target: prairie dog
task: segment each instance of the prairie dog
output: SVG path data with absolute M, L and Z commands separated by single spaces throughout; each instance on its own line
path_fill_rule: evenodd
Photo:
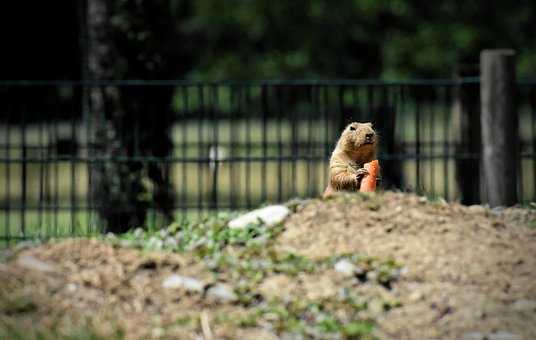
M 376 154 L 378 139 L 376 133 L 372 127 L 372 123 L 364 123 L 352 122 L 344 129 L 330 158 L 329 181 L 328 185 L 323 195 L 324 198 L 330 196 L 333 192 L 340 191 L 358 191 L 361 180 L 367 172 L 363 167 L 364 164 L 371 161 L 376 158 Z

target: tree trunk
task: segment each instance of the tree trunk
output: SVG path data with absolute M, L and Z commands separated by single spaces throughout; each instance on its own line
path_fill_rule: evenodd
M 141 182 L 141 169 L 137 167 L 131 167 L 129 163 L 118 159 L 127 155 L 115 123 L 124 119 L 125 113 L 121 110 L 119 89 L 99 84 L 92 84 L 85 87 L 85 99 L 87 103 L 86 123 L 88 127 L 89 185 L 90 195 L 89 199 L 91 207 L 96 208 L 105 226 L 103 231 L 118 232 L 123 232 L 133 227 L 142 226 L 145 220 L 148 202 L 139 198 L 144 196 L 145 190 Z M 115 78 L 114 69 L 118 55 L 114 48 L 110 23 L 110 0 L 85 0 L 86 15 L 85 20 L 87 36 L 87 78 L 91 81 L 101 81 Z
M 515 100 L 516 83 L 515 64 L 516 56 L 514 50 L 484 50 L 481 54 L 481 95 L 482 111 L 481 116 L 483 151 L 483 160 L 485 187 L 489 204 L 493 207 L 500 206 L 509 206 L 517 203 L 517 177 L 519 169 L 519 142 L 518 127 L 519 123 Z

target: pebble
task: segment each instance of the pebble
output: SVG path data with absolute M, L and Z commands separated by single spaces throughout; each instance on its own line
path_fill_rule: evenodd
M 18 257 L 16 262 L 18 266 L 23 267 L 27 269 L 40 271 L 43 272 L 55 272 L 57 271 L 56 267 L 50 264 L 40 260 L 30 255 L 25 255 Z
M 462 335 L 462 339 L 465 340 L 485 340 L 486 338 L 486 337 L 483 333 L 477 332 L 467 332 Z
M 174 237 L 167 237 L 164 242 L 165 247 L 168 248 L 174 249 L 178 247 L 178 243 Z
M 486 334 L 479 332 L 468 332 L 463 334 L 462 337 L 463 340 L 522 340 L 522 337 L 518 335 L 512 333 L 500 331 L 498 332 Z
M 416 302 L 421 300 L 424 298 L 424 294 L 422 291 L 418 290 L 414 290 L 408 297 L 409 301 L 414 302 Z
M 536 312 L 536 300 L 520 299 L 519 299 L 512 304 L 512 308 L 517 311 L 524 312 Z
M 76 291 L 78 287 L 77 286 L 75 283 L 70 283 L 66 285 L 66 290 L 69 292 L 74 292 Z
M 160 338 L 164 337 L 165 333 L 165 331 L 164 329 L 160 327 L 157 327 L 152 330 L 151 334 L 153 338 Z
M 486 207 L 485 207 L 481 205 L 472 205 L 468 206 L 468 211 L 475 214 L 482 214 L 486 212 L 487 211 Z
M 134 230 L 133 235 L 134 237 L 138 238 L 143 236 L 145 232 L 142 228 L 139 227 Z
M 236 301 L 238 297 L 233 290 L 231 286 L 226 284 L 218 283 L 207 290 L 207 297 L 224 303 L 228 303 Z
M 164 243 L 161 239 L 158 238 L 153 236 L 147 241 L 146 246 L 148 249 L 153 250 L 162 250 Z
M 518 335 L 512 333 L 500 331 L 499 332 L 488 334 L 486 338 L 488 340 L 522 340 L 522 337 Z
M 334 267 L 335 270 L 345 276 L 349 277 L 354 275 L 356 271 L 356 266 L 349 261 L 350 260 L 342 259 L 337 262 Z
M 180 288 L 187 290 L 185 291 L 197 292 L 201 293 L 204 288 L 204 284 L 200 281 L 194 278 L 174 274 L 171 275 L 163 281 L 162 286 L 163 288 L 167 288 L 171 289 Z
M 377 272 L 373 271 L 368 271 L 366 275 L 367 280 L 373 282 L 377 282 L 379 276 Z
M 16 252 L 31 248 L 36 246 L 39 245 L 39 241 L 33 241 L 29 240 L 27 241 L 23 241 L 16 244 L 14 248 Z
M 266 226 L 272 226 L 277 224 L 283 221 L 291 212 L 289 208 L 283 205 L 272 205 L 260 209 L 254 210 L 250 212 L 240 216 L 232 220 L 228 223 L 228 227 L 232 229 L 242 229 L 253 223 L 257 223 L 260 219 Z

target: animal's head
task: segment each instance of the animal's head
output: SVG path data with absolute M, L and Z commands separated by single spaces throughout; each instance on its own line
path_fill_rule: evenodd
M 353 122 L 346 127 L 342 133 L 340 141 L 344 150 L 354 153 L 355 152 L 362 154 L 371 153 L 375 153 L 376 147 L 378 140 L 377 135 L 370 122 L 365 123 Z

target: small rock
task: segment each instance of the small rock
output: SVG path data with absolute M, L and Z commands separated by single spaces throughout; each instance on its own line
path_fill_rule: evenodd
M 349 277 L 354 275 L 356 271 L 356 266 L 349 261 L 350 260 L 342 259 L 337 262 L 334 267 L 336 271 L 340 273 L 345 276 Z
M 522 340 L 522 337 L 518 335 L 512 333 L 500 331 L 495 333 L 491 333 L 485 338 L 488 340 Z
M 408 297 L 409 301 L 414 302 L 416 302 L 421 300 L 425 297 L 424 296 L 423 292 L 419 290 L 414 290 Z
M 2 249 L 4 250 L 0 250 L 0 262 L 5 262 L 8 260 L 15 254 L 14 251 L 13 251 L 9 249 Z
M 77 289 L 77 285 L 74 283 L 70 283 L 66 285 L 66 290 L 70 292 L 75 292 Z
M 207 290 L 207 297 L 218 301 L 224 303 L 228 303 L 236 301 L 238 298 L 231 287 L 226 284 L 218 283 L 212 287 Z
M 18 257 L 17 262 L 16 260 L 17 265 L 23 267 L 27 269 L 40 271 L 43 272 L 55 272 L 57 271 L 56 267 L 52 265 L 38 259 L 30 255 L 26 255 Z
M 368 311 L 373 314 L 371 315 L 377 316 L 384 312 L 384 304 L 381 300 L 377 299 L 373 299 L 373 300 L 368 302 Z
M 14 248 L 16 252 L 31 248 L 36 246 L 40 244 L 39 243 L 38 241 L 34 241 L 29 240 L 27 241 L 18 242 Z
M 524 312 L 536 312 L 536 300 L 521 299 L 516 301 L 512 304 L 512 308 L 517 311 Z
M 161 229 L 158 234 L 159 234 L 160 238 L 162 239 L 166 238 L 169 234 L 168 230 L 166 229 Z
M 145 231 L 141 228 L 139 227 L 134 230 L 133 235 L 134 237 L 138 238 L 144 235 Z
M 377 282 L 379 276 L 377 272 L 373 271 L 368 271 L 366 275 L 367 280 L 373 282 Z
M 203 292 L 204 286 L 202 282 L 196 279 L 190 277 L 173 274 L 164 280 L 162 284 L 162 288 L 171 288 L 169 289 L 181 288 L 187 291 L 198 292 Z
M 166 248 L 170 248 L 174 249 L 178 247 L 178 243 L 175 238 L 171 237 L 167 237 L 164 242 L 164 244 Z
M 477 332 L 467 332 L 462 335 L 462 339 L 465 340 L 485 340 L 486 338 L 486 337 L 483 333 Z
M 468 207 L 468 211 L 472 213 L 479 214 L 485 213 L 486 212 L 486 208 L 484 206 L 480 205 L 471 205 Z
M 500 215 L 505 211 L 506 207 L 504 206 L 499 206 L 492 208 L 491 211 L 492 214 L 500 216 L 498 215 Z
M 133 242 L 131 240 L 125 239 L 121 239 L 119 242 L 119 246 L 123 248 L 133 247 L 131 246 L 133 246 Z
M 255 210 L 240 216 L 232 220 L 228 224 L 229 228 L 234 229 L 241 229 L 246 227 L 247 225 L 258 222 L 260 220 L 268 226 L 272 226 L 277 224 L 283 221 L 290 213 L 290 209 L 283 205 L 273 205 L 267 207 Z
M 161 239 L 158 238 L 153 236 L 147 241 L 146 246 L 148 249 L 153 250 L 162 250 L 164 243 Z
M 157 327 L 153 329 L 151 333 L 153 338 L 161 338 L 165 335 L 165 331 L 164 329 L 160 327 Z

